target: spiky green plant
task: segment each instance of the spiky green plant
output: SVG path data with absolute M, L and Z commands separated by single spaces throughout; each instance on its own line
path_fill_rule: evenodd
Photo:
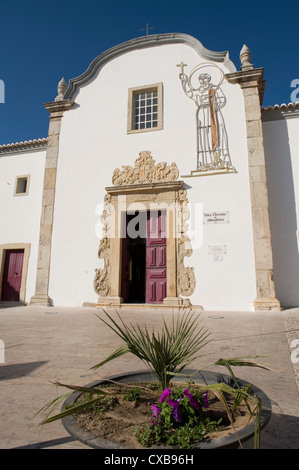
M 54 385 L 65 387 L 74 391 L 85 393 L 91 397 L 95 396 L 98 398 L 91 398 L 79 404 L 74 403 L 69 407 L 65 408 L 62 412 L 52 416 L 51 415 L 58 405 L 63 401 L 70 396 L 71 392 L 63 394 L 52 400 L 39 410 L 36 415 L 40 413 L 45 413 L 45 418 L 43 419 L 42 424 L 46 424 L 63 418 L 70 415 L 80 412 L 89 407 L 98 403 L 103 397 L 108 395 L 107 393 L 99 389 L 95 388 L 83 387 L 63 384 L 55 381 Z
M 186 376 L 183 372 L 190 363 L 199 357 L 198 352 L 209 342 L 208 338 L 210 333 L 198 325 L 199 315 L 187 310 L 182 314 L 178 314 L 176 319 L 173 315 L 170 327 L 162 317 L 163 326 L 160 332 L 149 331 L 145 325 L 142 329 L 139 325 L 126 325 L 117 311 L 117 320 L 103 310 L 109 321 L 101 317 L 97 316 L 122 339 L 125 344 L 112 353 L 104 360 L 92 367 L 92 369 L 97 369 L 109 362 L 127 353 L 131 353 L 143 361 L 147 367 L 155 373 L 162 389 L 168 388 L 173 376 Z M 258 448 L 260 443 L 260 421 L 262 404 L 260 398 L 252 393 L 250 384 L 241 388 L 232 370 L 234 366 L 240 367 L 244 366 L 257 367 L 270 370 L 267 366 L 253 361 L 257 356 L 247 356 L 228 359 L 220 359 L 213 364 L 226 367 L 230 373 L 234 383 L 233 387 L 224 383 L 218 383 L 204 386 L 205 390 L 211 390 L 224 405 L 233 428 L 234 424 L 233 416 L 234 412 L 243 401 L 246 405 L 251 419 L 255 421 L 255 438 L 254 447 Z M 83 403 L 73 405 L 54 416 L 50 416 L 54 408 L 66 397 L 66 393 L 53 400 L 36 413 L 48 412 L 46 417 L 41 424 L 45 424 L 60 419 L 65 416 L 79 412 L 88 407 L 97 403 L 106 393 L 99 389 L 67 385 L 56 382 L 56 384 L 67 388 L 85 393 L 89 392 L 90 399 Z M 230 407 L 226 398 L 227 394 L 233 398 L 233 403 Z M 195 372 L 200 372 L 203 368 Z M 191 378 L 190 373 L 187 377 Z
M 168 326 L 163 316 L 163 325 L 162 331 L 157 332 L 153 331 L 149 332 L 146 326 L 142 329 L 139 325 L 126 325 L 117 311 L 118 322 L 103 309 L 104 312 L 109 319 L 111 323 L 98 316 L 101 320 L 119 336 L 125 343 L 125 345 L 116 350 L 103 361 L 92 367 L 96 369 L 111 361 L 127 353 L 131 353 L 143 361 L 148 368 L 154 371 L 163 389 L 168 387 L 171 379 L 174 372 L 179 373 L 189 365 L 193 360 L 198 358 L 198 352 L 208 343 L 207 339 L 210 333 L 202 327 L 198 328 L 199 315 L 194 313 L 193 311 L 187 310 L 176 318 L 172 315 L 171 327 Z

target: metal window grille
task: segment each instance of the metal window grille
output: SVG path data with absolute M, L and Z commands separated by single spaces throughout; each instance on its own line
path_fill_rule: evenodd
M 142 129 L 153 128 L 158 127 L 158 93 L 156 89 L 152 91 L 138 93 L 134 93 L 134 103 L 133 126 L 133 130 Z

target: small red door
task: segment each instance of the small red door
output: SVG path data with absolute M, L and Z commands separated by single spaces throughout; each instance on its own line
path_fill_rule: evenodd
M 146 290 L 145 303 L 162 303 L 167 294 L 166 286 L 167 288 L 167 242 L 166 219 L 166 213 L 162 211 L 152 212 L 148 213 L 147 222 L 147 230 L 146 253 Z
M 24 250 L 7 250 L 6 252 L 4 268 L 2 285 L 2 289 L 1 300 L 6 301 L 18 302 L 20 299 L 20 292 L 22 277 Z

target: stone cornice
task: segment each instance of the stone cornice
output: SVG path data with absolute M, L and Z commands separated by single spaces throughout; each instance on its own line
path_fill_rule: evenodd
M 60 115 L 65 111 L 70 110 L 74 103 L 74 101 L 66 99 L 63 100 L 45 103 L 44 106 L 50 113 L 51 115 L 55 115 L 56 116 Z
M 235 72 L 236 69 L 233 63 L 229 58 L 229 54 L 227 51 L 223 52 L 216 52 L 206 49 L 199 40 L 189 35 L 180 33 L 166 33 L 168 34 L 150 35 L 134 39 L 113 47 L 99 55 L 90 65 L 84 73 L 78 77 L 70 80 L 69 85 L 64 96 L 65 99 L 73 99 L 78 89 L 94 77 L 98 69 L 113 59 L 123 54 L 135 50 L 169 44 L 185 44 L 191 46 L 200 55 L 207 60 L 223 63 L 231 72 Z
M 256 69 L 252 68 L 248 68 L 248 69 L 232 73 L 226 74 L 225 76 L 229 83 L 233 84 L 238 83 L 243 88 L 249 88 L 258 86 L 261 105 L 263 101 L 266 82 L 267 81 L 263 80 L 264 68 L 258 68 Z
M 43 138 L 39 139 L 36 139 L 27 141 L 8 144 L 2 145 L 0 145 L 0 155 L 6 155 L 18 153 L 22 153 L 41 150 L 46 149 L 47 145 L 47 138 Z
M 149 183 L 134 184 L 121 186 L 105 187 L 106 192 L 111 195 L 119 195 L 128 193 L 143 192 L 160 191 L 158 192 L 167 191 L 176 191 L 180 189 L 183 189 L 184 185 L 184 181 L 181 180 L 177 181 Z

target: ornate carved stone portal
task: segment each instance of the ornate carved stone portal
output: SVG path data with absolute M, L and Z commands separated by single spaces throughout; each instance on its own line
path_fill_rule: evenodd
M 135 167 L 127 166 L 123 166 L 123 171 L 115 168 L 112 178 L 112 183 L 117 186 L 133 184 L 154 183 L 164 181 L 176 181 L 179 175 L 179 171 L 175 162 L 168 166 L 165 162 L 155 165 L 155 161 L 148 150 L 139 153 L 139 157 L 135 162 Z
M 194 292 L 196 283 L 193 267 L 185 267 L 184 258 L 192 254 L 191 243 L 187 235 L 189 213 L 187 195 L 183 181 L 178 181 L 179 171 L 175 162 L 168 165 L 164 162 L 156 164 L 149 151 L 144 151 L 139 154 L 134 166 L 123 166 L 121 170 L 117 169 L 113 172 L 112 181 L 114 186 L 106 188 L 106 193 L 103 212 L 100 219 L 103 226 L 103 233 L 98 252 L 98 257 L 104 261 L 104 267 L 95 270 L 94 289 L 99 296 L 98 305 L 122 306 L 123 300 L 121 296 L 122 250 L 122 240 L 126 235 L 124 231 L 124 220 L 127 212 L 145 212 L 161 210 L 166 211 L 167 217 L 167 293 L 162 305 L 181 307 L 191 304 L 188 298 Z

